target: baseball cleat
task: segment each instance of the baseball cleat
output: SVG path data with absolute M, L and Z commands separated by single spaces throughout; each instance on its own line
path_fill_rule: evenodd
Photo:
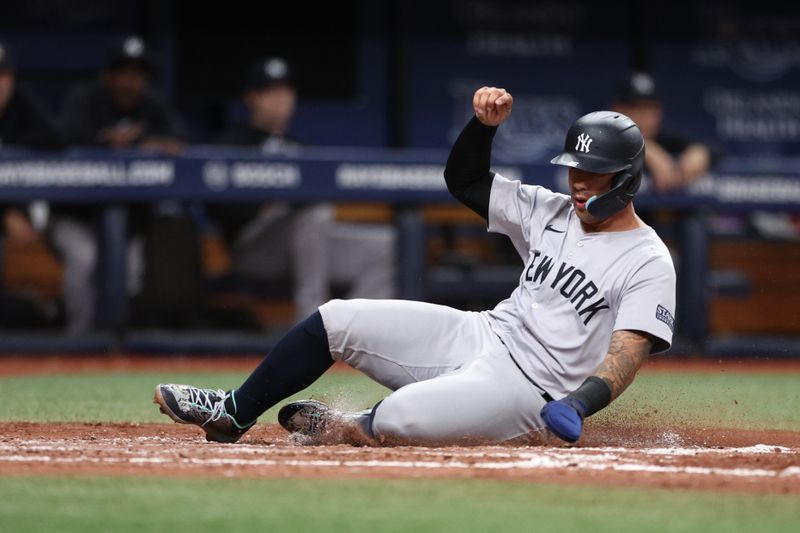
M 290 433 L 298 433 L 310 436 L 315 436 L 323 433 L 328 425 L 333 421 L 341 420 L 344 418 L 342 413 L 332 408 L 321 402 L 310 399 L 292 402 L 284 406 L 279 410 L 278 417 L 279 424 Z
M 225 401 L 231 394 L 219 389 L 203 389 L 181 384 L 160 384 L 155 388 L 154 403 L 159 405 L 161 411 L 177 423 L 197 425 L 206 432 L 206 439 L 213 442 L 232 443 L 238 441 L 241 437 L 255 422 L 248 425 L 240 425 L 231 414 L 226 411 Z

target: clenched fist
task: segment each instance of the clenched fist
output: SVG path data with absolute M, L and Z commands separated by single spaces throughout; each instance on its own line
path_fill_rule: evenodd
M 506 120 L 512 111 L 513 99 L 512 95 L 502 88 L 490 87 L 482 87 L 476 91 L 473 97 L 473 105 L 475 113 L 480 122 L 488 126 L 496 126 Z

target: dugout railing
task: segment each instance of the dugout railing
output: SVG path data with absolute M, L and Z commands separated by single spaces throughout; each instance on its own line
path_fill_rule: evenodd
M 193 332 L 179 335 L 169 332 L 143 334 L 128 330 L 125 286 L 126 204 L 133 202 L 183 201 L 258 202 L 270 200 L 356 202 L 385 202 L 393 205 L 398 236 L 398 287 L 401 298 L 426 299 L 465 293 L 501 299 L 516 282 L 509 270 L 478 269 L 457 274 L 429 268 L 425 255 L 426 222 L 421 207 L 431 203 L 452 202 L 442 176 L 447 151 L 337 148 L 307 148 L 290 155 L 265 155 L 256 150 L 193 146 L 180 157 L 164 157 L 149 152 L 72 149 L 62 152 L 0 150 L 0 201 L 6 205 L 44 199 L 52 203 L 91 203 L 103 205 L 101 220 L 98 301 L 100 332 L 78 337 L 8 332 L 0 333 L 0 352 L 59 351 L 95 352 L 112 350 L 185 352 L 263 352 L 274 340 L 274 334 L 215 333 Z M 713 174 L 680 192 L 659 195 L 645 189 L 637 196 L 636 205 L 640 210 L 670 210 L 678 214 L 672 233 L 677 250 L 679 281 L 679 350 L 709 353 L 800 354 L 800 339 L 793 336 L 760 338 L 710 335 L 708 323 L 709 301 L 715 291 L 734 290 L 747 280 L 729 276 L 712 275 L 709 269 L 709 219 L 719 213 L 745 214 L 758 210 L 800 213 L 800 160 L 791 158 L 727 159 L 721 161 Z M 508 177 L 562 191 L 567 181 L 563 171 L 544 162 L 535 164 L 498 161 L 493 168 Z

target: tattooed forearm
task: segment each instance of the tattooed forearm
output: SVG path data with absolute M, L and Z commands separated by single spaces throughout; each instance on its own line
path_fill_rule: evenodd
M 594 375 L 604 380 L 612 390 L 611 400 L 617 398 L 632 382 L 637 371 L 646 360 L 650 352 L 652 341 L 650 336 L 642 332 L 619 330 L 613 332 L 608 353 L 601 365 L 595 370 Z

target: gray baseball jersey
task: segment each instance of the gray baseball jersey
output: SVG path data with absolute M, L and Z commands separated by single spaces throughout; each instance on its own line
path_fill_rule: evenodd
M 567 196 L 495 176 L 490 196 L 489 229 L 508 235 L 526 262 L 516 291 L 492 311 L 475 313 L 427 303 L 395 300 L 333 300 L 320 307 L 332 357 L 363 372 L 394 391 L 371 413 L 373 433 L 409 439 L 416 443 L 449 443 L 473 440 L 503 441 L 541 430 L 544 426 L 539 414 L 546 401 L 540 387 L 557 399 L 578 387 L 605 357 L 613 329 L 644 330 L 659 339 L 654 351 L 665 350 L 671 342 L 675 292 L 675 275 L 669 252 L 650 227 L 622 232 L 585 234 Z
M 490 196 L 489 231 L 507 234 L 525 263 L 518 286 L 509 298 L 484 314 L 521 369 L 534 381 L 556 398 L 562 397 L 579 386 L 603 360 L 608 350 L 612 332 L 616 330 L 637 330 L 647 332 L 656 338 L 653 354 L 668 349 L 671 343 L 674 323 L 676 277 L 669 250 L 649 226 L 627 231 L 585 233 L 568 196 L 540 187 L 509 180 L 498 174 L 494 179 Z

